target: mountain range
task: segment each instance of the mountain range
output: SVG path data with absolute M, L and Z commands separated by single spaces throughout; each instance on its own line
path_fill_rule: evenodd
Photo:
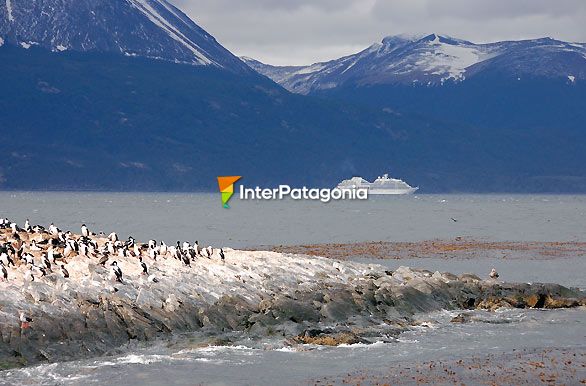
M 441 35 L 389 37 L 357 54 L 307 67 L 275 67 L 250 59 L 240 60 L 166 0 L 0 0 L 0 106 L 0 189 L 125 190 L 190 191 L 216 189 L 216 175 L 242 175 L 247 185 L 273 186 L 282 183 L 313 186 L 333 186 L 342 179 L 358 174 L 370 179 L 385 172 L 419 186 L 422 192 L 476 191 L 481 192 L 586 192 L 586 130 L 585 45 L 545 39 L 479 45 Z
M 586 80 L 586 44 L 564 42 L 548 38 L 520 41 L 508 41 L 485 44 L 476 44 L 463 40 L 436 34 L 424 36 L 390 36 L 358 53 L 327 62 L 317 63 L 307 66 L 271 66 L 247 57 L 241 58 L 250 66 L 293 92 L 305 94 L 349 86 L 369 86 L 385 84 L 392 84 L 433 86 L 460 82 L 485 75 L 490 72 L 499 72 L 504 76 L 520 79 L 528 76 L 562 80 L 567 83 Z

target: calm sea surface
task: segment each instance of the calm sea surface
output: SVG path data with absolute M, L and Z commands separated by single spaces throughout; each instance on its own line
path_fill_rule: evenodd
M 425 195 L 372 197 L 367 201 L 344 201 L 325 203 L 310 201 L 241 201 L 235 196 L 231 202 L 231 209 L 222 209 L 219 194 L 115 193 L 68 193 L 0 192 L 0 216 L 8 217 L 22 225 L 27 217 L 34 224 L 47 224 L 53 222 L 63 229 L 78 231 L 81 224 L 85 223 L 94 231 L 117 231 L 122 238 L 131 235 L 140 240 L 157 239 L 172 243 L 178 240 L 200 241 L 202 245 L 220 245 L 234 247 L 266 245 L 369 241 L 413 241 L 466 236 L 495 241 L 563 241 L 584 240 L 586 229 L 586 196 L 552 195 Z

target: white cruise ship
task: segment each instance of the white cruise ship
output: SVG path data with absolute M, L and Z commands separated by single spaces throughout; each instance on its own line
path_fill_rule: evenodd
M 396 195 L 411 194 L 418 190 L 418 187 L 412 187 L 405 182 L 399 179 L 390 178 L 387 173 L 380 177 L 378 177 L 375 181 L 371 183 L 361 177 L 354 177 L 343 181 L 337 185 L 337 189 L 368 189 L 368 194 L 389 195 Z

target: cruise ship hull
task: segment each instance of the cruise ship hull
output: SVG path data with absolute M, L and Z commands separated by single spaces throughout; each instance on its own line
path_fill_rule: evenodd
M 409 189 L 394 190 L 390 189 L 369 189 L 368 192 L 369 195 L 400 195 L 413 194 L 416 190 L 417 192 L 418 188 L 411 188 Z

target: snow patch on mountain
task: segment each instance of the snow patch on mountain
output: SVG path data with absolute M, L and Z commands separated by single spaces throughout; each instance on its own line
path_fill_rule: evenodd
M 9 23 L 14 21 L 13 10 L 11 0 L 6 0 L 5 2 L 7 11 L 7 15 Z
M 159 27 L 167 32 L 170 37 L 183 45 L 192 52 L 198 59 L 200 64 L 204 65 L 208 65 L 214 62 L 200 52 L 200 48 L 179 31 L 170 23 L 154 8 L 149 4 L 149 0 L 130 0 L 132 5 L 138 8 L 152 22 Z M 165 8 L 170 9 L 162 2 L 158 2 L 158 4 L 163 5 Z M 175 12 L 171 12 L 176 16 Z
M 462 80 L 467 68 L 475 64 L 495 56 L 495 54 L 490 54 L 481 49 L 474 47 L 447 44 L 441 41 L 436 34 L 436 38 L 428 43 L 431 49 L 421 54 L 419 59 L 414 63 L 425 72 L 435 75 L 440 75 L 442 82 L 449 79 Z
M 301 75 L 314 73 L 320 71 L 326 67 L 326 65 L 325 64 L 317 63 L 319 64 L 315 64 L 305 67 L 304 67 L 299 70 L 294 72 L 294 74 Z

